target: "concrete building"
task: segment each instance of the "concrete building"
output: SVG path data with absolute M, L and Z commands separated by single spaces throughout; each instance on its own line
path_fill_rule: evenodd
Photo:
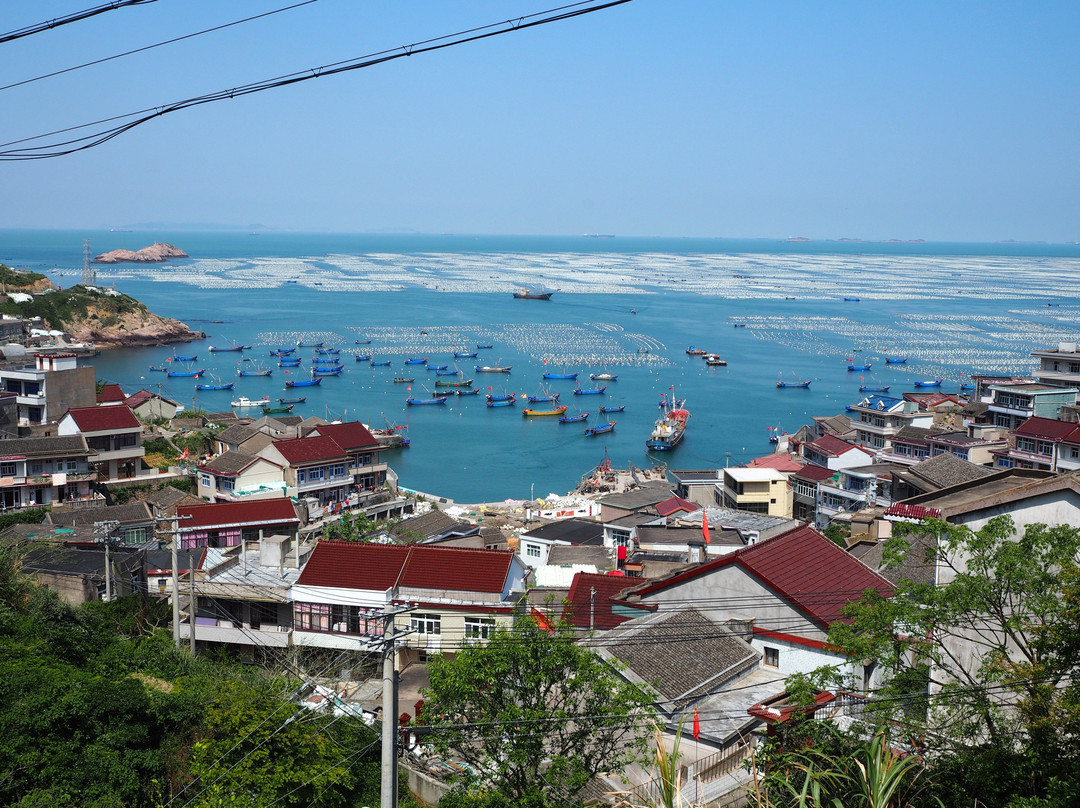
M 134 478 L 142 475 L 142 458 L 145 453 L 142 443 L 142 425 L 127 406 L 91 406 L 70 409 L 60 418 L 57 429 L 59 435 L 83 435 L 89 448 L 95 452 L 93 463 L 101 480 L 107 481 Z
M 1032 352 L 1031 356 L 1039 360 L 1040 366 L 1038 370 L 1034 375 L 1038 382 L 1044 385 L 1069 389 L 1080 389 L 1080 353 L 1076 342 L 1060 342 L 1056 349 L 1038 350 Z
M 790 518 L 792 514 L 792 495 L 787 476 L 783 472 L 769 468 L 728 468 L 723 470 L 723 483 L 715 486 L 714 503 L 723 507 L 780 517 Z
M 97 473 L 92 465 L 93 453 L 82 435 L 0 439 L 0 507 L 4 510 L 48 506 L 64 502 L 84 502 L 94 499 L 90 485 L 97 479 Z
M 70 409 L 94 407 L 96 400 L 95 372 L 92 366 L 78 367 L 76 354 L 34 354 L 34 366 L 11 368 L 0 368 L 0 390 L 16 395 L 18 424 L 24 428 L 58 421 Z
M 1024 421 L 1032 417 L 1059 419 L 1063 407 L 1076 404 L 1080 388 L 1074 387 L 1064 387 L 1039 383 L 1023 383 L 1025 384 L 991 385 L 988 389 L 991 398 L 988 408 L 990 417 L 994 425 L 1009 430 L 1014 430 Z

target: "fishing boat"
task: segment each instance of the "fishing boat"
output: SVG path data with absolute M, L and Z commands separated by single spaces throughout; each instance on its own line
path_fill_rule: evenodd
M 244 408 L 268 405 L 270 401 L 269 396 L 264 396 L 262 399 L 252 400 L 245 396 L 239 396 L 238 399 L 231 402 L 231 406 L 239 408 Z
M 871 371 L 872 363 L 862 365 L 847 365 L 847 372 L 866 371 Z
M 364 340 L 357 340 L 353 343 L 360 345 L 371 344 L 371 340 L 370 339 L 366 339 Z
M 486 402 L 486 406 L 491 408 L 498 407 L 507 407 L 516 405 L 516 397 L 511 397 L 504 400 L 490 400 Z
M 540 410 L 528 408 L 522 410 L 522 415 L 525 417 L 534 417 L 557 416 L 563 415 L 568 410 L 568 406 L 562 405 L 549 410 Z
M 220 352 L 240 352 L 247 349 L 249 349 L 253 346 L 246 346 L 238 344 L 227 346 L 209 346 L 208 350 L 213 353 Z
M 625 405 L 620 405 L 616 406 L 601 406 L 598 410 L 602 413 L 610 413 L 623 412 L 625 409 Z
M 544 390 L 544 394 L 535 396 L 531 395 L 527 396 L 527 401 L 530 403 L 557 402 L 561 393 L 550 393 Z
M 280 358 L 278 364 L 278 368 L 292 368 L 299 367 L 302 360 L 298 358 L 294 359 L 290 359 Z
M 195 389 L 199 391 L 226 390 L 231 390 L 234 386 L 235 382 L 223 382 L 215 377 L 213 383 L 196 384 Z
M 475 366 L 475 372 L 480 373 L 510 373 L 512 366 Z
M 543 379 L 548 380 L 576 380 L 579 374 L 577 372 L 571 373 L 557 373 L 545 372 L 542 376 Z
M 168 368 L 164 367 L 150 366 L 149 369 L 150 371 L 161 372 L 168 372 Z
M 516 394 L 512 393 L 508 394 L 487 394 L 486 397 L 487 401 L 492 402 L 504 401 L 511 400 L 516 398 Z
M 613 431 L 616 424 L 617 423 L 613 421 L 605 424 L 601 424 L 594 427 L 587 427 L 584 431 L 585 436 L 593 436 L 606 433 Z
M 191 371 L 174 371 L 170 370 L 166 371 L 167 377 L 172 378 L 197 378 L 202 376 L 206 372 L 204 368 L 199 370 Z
M 426 399 L 418 399 L 410 397 L 406 399 L 406 403 L 408 406 L 431 405 L 445 405 L 447 400 L 445 397 L 437 396 L 437 397 Z
M 309 380 L 294 380 L 285 382 L 285 386 L 288 388 L 293 388 L 315 386 L 321 383 L 321 377 L 317 377 Z
M 172 361 L 185 362 L 197 361 L 197 355 L 175 355 L 172 359 Z
M 576 423 L 585 421 L 589 417 L 589 413 L 587 412 L 571 416 L 562 415 L 558 419 L 560 423 Z
M 468 379 L 466 380 L 458 381 L 436 380 L 435 385 L 436 388 L 464 388 L 471 387 L 473 383 L 473 379 Z
M 939 379 L 933 380 L 923 380 L 914 382 L 914 387 L 927 388 L 939 387 L 942 385 L 943 379 Z
M 467 396 L 478 395 L 481 391 L 477 388 L 460 388 L 455 391 L 458 396 Z
M 238 376 L 243 377 L 268 377 L 272 375 L 272 369 L 261 369 L 247 370 L 242 369 L 238 371 Z
M 297 347 L 309 347 L 320 348 L 324 346 L 324 341 L 314 342 L 309 342 L 297 341 Z
M 279 403 L 283 405 L 288 404 L 301 404 L 306 402 L 306 397 L 302 397 L 284 398 L 279 398 Z
M 272 356 L 283 357 L 287 357 L 292 355 L 296 350 L 296 348 L 279 348 L 277 349 L 270 350 L 269 354 Z
M 858 297 L 844 297 L 843 300 L 845 302 L 860 302 L 860 298 Z
M 406 359 L 404 364 L 409 365 L 424 365 L 428 362 L 428 358 L 419 358 L 411 357 Z
M 448 369 L 444 367 L 443 369 L 437 369 L 435 372 L 437 376 L 456 376 L 460 375 L 460 371 L 456 369 Z
M 343 366 L 324 366 L 322 367 L 313 367 L 311 370 L 312 375 L 320 377 L 327 376 L 339 376 L 343 370 Z
M 479 355 L 476 351 L 468 352 L 460 352 L 454 351 L 452 356 L 456 359 L 463 358 L 475 358 Z
M 370 354 L 364 355 L 358 354 L 354 356 L 355 362 L 368 362 L 372 359 Z
M 905 364 L 907 361 L 907 357 L 896 358 L 886 357 L 886 364 Z
M 596 388 L 576 388 L 573 392 L 574 395 L 596 395 L 603 394 L 606 390 L 606 386 L 602 387 Z
M 341 349 L 337 348 L 316 348 L 316 353 L 322 355 L 326 355 L 335 356 L 341 354 Z
M 428 371 L 436 371 L 436 372 L 448 370 L 448 365 L 430 365 L 430 364 L 426 366 Z
M 554 292 L 545 288 L 536 289 L 531 287 L 524 287 L 513 292 L 513 298 L 518 299 L 543 300 L 550 300 Z
M 672 402 L 664 408 L 661 417 L 655 422 L 653 430 L 646 444 L 647 448 L 657 451 L 665 451 L 673 449 L 683 438 L 690 412 L 682 407 L 683 400 L 676 399 L 672 394 Z
M 476 347 L 479 350 L 483 350 L 490 349 L 494 348 L 492 344 L 477 344 Z
M 723 359 L 717 354 L 706 354 L 704 357 L 705 364 L 708 366 L 727 366 L 727 361 Z
M 694 346 L 690 346 L 690 347 L 686 349 L 686 354 L 690 356 L 705 356 L 708 352 L 703 349 L 695 348 Z
M 386 360 L 384 361 L 371 361 L 370 364 L 373 367 L 389 367 L 391 364 L 391 360 Z
M 290 404 L 289 405 L 275 406 L 277 407 L 263 405 L 261 408 L 264 415 L 287 414 L 292 412 L 294 405 Z
M 776 381 L 776 388 L 796 388 L 809 389 L 812 380 L 807 380 L 803 381 L 794 382 Z
M 613 374 L 607 373 L 600 373 L 598 374 L 590 374 L 589 379 L 595 381 L 613 381 L 617 380 L 618 376 Z
M 412 383 L 416 380 L 414 378 L 400 377 L 395 377 L 393 380 L 394 383 Z
M 861 392 L 886 393 L 890 390 L 890 386 L 861 386 L 857 389 Z

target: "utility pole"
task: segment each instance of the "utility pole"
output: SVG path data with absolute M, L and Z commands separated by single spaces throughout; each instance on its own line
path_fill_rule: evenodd
M 180 623 L 178 559 L 179 525 L 179 520 L 191 518 L 190 516 L 182 517 L 178 515 L 171 517 L 163 517 L 156 514 L 160 511 L 155 507 L 155 536 L 170 536 L 171 568 L 172 608 L 173 641 L 177 648 L 181 648 L 182 644 L 180 636 Z M 171 522 L 172 530 L 157 530 L 159 524 Z M 194 633 L 194 614 L 192 614 L 190 630 Z
M 196 615 L 197 611 L 196 606 L 196 596 L 195 587 L 194 568 L 191 548 L 188 551 L 189 601 L 189 645 L 191 654 L 194 655 L 196 650 L 196 639 L 195 635 Z
M 105 583 L 106 587 L 105 598 L 105 602 L 110 602 L 112 598 L 111 573 L 111 556 L 110 554 L 111 544 L 114 539 L 112 535 L 113 531 L 119 526 L 119 522 L 114 520 L 94 522 L 95 535 L 99 536 L 104 546 L 105 560 Z
M 397 747 L 398 729 L 397 723 L 398 709 L 398 677 L 395 658 L 398 639 L 414 633 L 414 629 L 401 632 L 393 631 L 393 620 L 396 615 L 413 611 L 417 607 L 406 604 L 383 612 L 384 632 L 382 638 L 372 638 L 363 650 L 380 652 L 383 656 L 382 731 L 382 748 L 380 796 L 380 808 L 396 808 L 398 797 L 397 783 L 398 765 L 398 751 Z

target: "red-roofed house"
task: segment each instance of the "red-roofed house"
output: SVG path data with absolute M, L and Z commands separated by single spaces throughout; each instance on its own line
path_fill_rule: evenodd
M 380 445 L 378 441 L 366 427 L 358 421 L 338 424 L 323 424 L 317 426 L 306 435 L 310 437 L 324 436 L 332 438 L 345 450 L 349 457 L 349 472 L 353 478 L 353 485 L 361 490 L 372 490 L 385 485 L 388 465 L 380 460 Z
M 140 419 L 147 420 L 161 418 L 170 420 L 175 417 L 179 409 L 179 405 L 175 402 L 159 395 L 143 389 L 128 397 L 124 402 Z
M 649 609 L 612 600 L 626 589 L 639 586 L 643 581 L 639 578 L 629 578 L 622 576 L 579 572 L 574 577 L 568 593 L 562 617 L 580 630 L 599 631 L 611 629 L 631 619 L 649 614 Z
M 347 501 L 353 485 L 353 478 L 350 472 L 350 458 L 345 449 L 328 435 L 302 438 L 276 441 L 259 451 L 258 456 L 281 466 L 286 496 L 315 499 L 321 507 Z
M 178 506 L 177 511 L 180 546 L 184 550 L 200 547 L 232 547 L 244 542 L 258 541 L 262 537 L 277 535 L 296 537 L 301 522 L 290 499 L 275 499 L 187 506 Z
M 867 449 L 832 435 L 827 434 L 809 443 L 803 444 L 801 448 L 802 455 L 808 463 L 827 468 L 833 471 L 871 464 L 874 458 L 874 453 Z
M 409 602 L 417 609 L 396 616 L 396 627 L 413 630 L 399 653 L 399 666 L 426 661 L 429 652 L 452 652 L 466 642 L 485 641 L 497 626 L 509 626 L 524 586 L 525 567 L 513 552 L 412 544 L 407 546 L 331 541 L 319 541 L 291 593 L 294 604 L 294 643 L 300 645 L 354 650 L 364 637 L 381 636 L 385 628 L 382 618 L 374 617 L 388 606 Z
M 748 468 L 769 468 L 774 469 L 786 474 L 792 474 L 799 471 L 804 464 L 785 453 L 778 453 L 756 458 L 746 464 Z
M 693 513 L 701 509 L 699 505 L 682 498 L 675 496 L 658 503 L 654 506 L 659 516 L 668 517 L 678 513 Z
M 57 435 L 84 435 L 89 448 L 96 453 L 93 462 L 101 480 L 127 479 L 139 476 L 142 466 L 141 459 L 145 453 L 141 443 L 143 426 L 126 405 L 72 408 L 68 410 L 58 423 Z
M 1024 421 L 1012 431 L 1015 441 L 1015 447 L 996 453 L 996 468 L 1022 468 L 1055 471 L 1071 471 L 1080 467 L 1080 425 L 1049 418 L 1034 416 Z
M 119 384 L 106 384 L 102 388 L 96 395 L 96 401 L 99 406 L 117 405 L 125 403 L 127 396 L 123 391 Z
M 626 591 L 618 600 L 627 604 L 663 610 L 690 604 L 716 621 L 734 620 L 751 622 L 752 644 L 764 657 L 766 666 L 775 667 L 780 675 L 810 671 L 824 664 L 849 665 L 850 661 L 834 652 L 825 642 L 830 624 L 842 619 L 842 608 L 869 588 L 891 594 L 892 585 L 814 529 L 804 525 L 761 542 Z M 864 675 L 869 685 L 869 672 L 854 670 L 855 675 Z
M 819 499 L 819 486 L 839 475 L 837 472 L 823 466 L 808 463 L 791 477 L 793 500 L 793 518 L 807 522 L 816 523 L 817 507 Z

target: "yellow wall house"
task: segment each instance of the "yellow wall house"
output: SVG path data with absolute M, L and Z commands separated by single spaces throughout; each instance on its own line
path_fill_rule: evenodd
M 724 507 L 788 518 L 792 516 L 793 503 L 791 490 L 786 475 L 776 469 L 762 468 L 732 468 L 723 470 L 723 483 L 717 486 L 716 503 Z

